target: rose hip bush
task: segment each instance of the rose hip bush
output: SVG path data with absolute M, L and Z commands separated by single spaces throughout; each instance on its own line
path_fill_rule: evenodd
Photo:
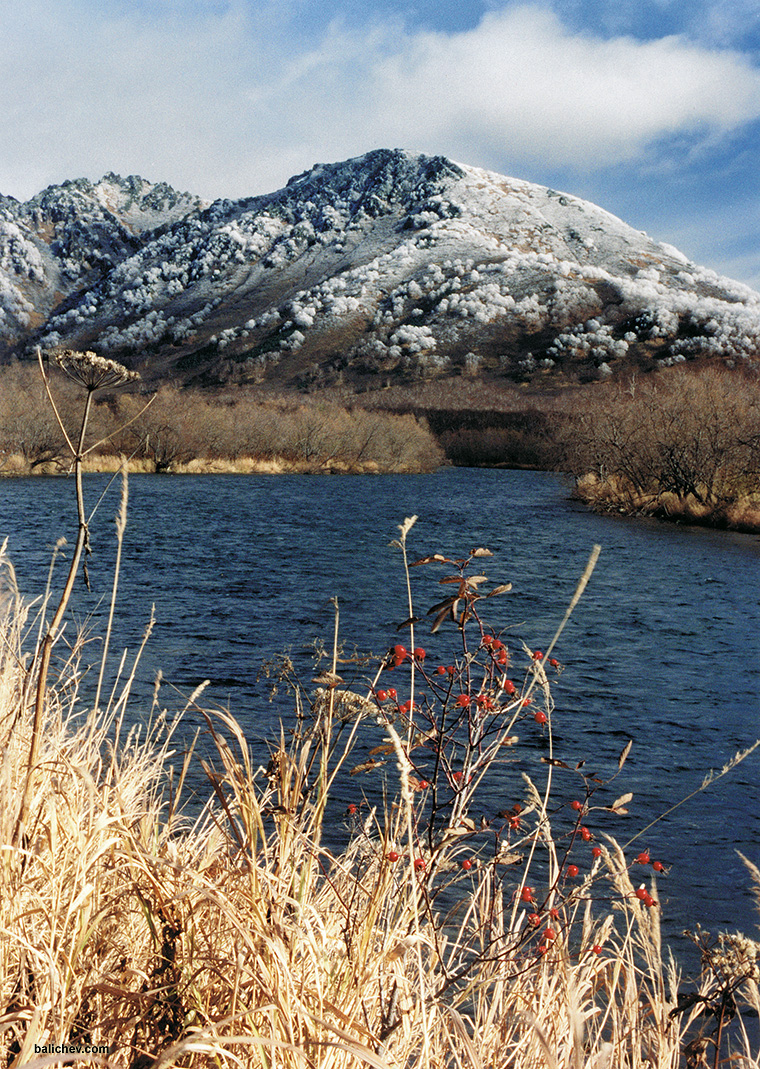
M 626 746 L 606 778 L 586 772 L 583 761 L 572 766 L 556 755 L 551 722 L 555 712 L 551 686 L 565 668 L 553 653 L 558 639 L 589 579 L 598 556 L 597 546 L 558 632 L 545 650 L 533 649 L 494 627 L 497 605 L 511 590 L 510 582 L 492 581 L 481 571 L 494 555 L 482 546 L 457 559 L 437 552 L 409 562 L 406 539 L 414 520 L 406 520 L 396 545 L 402 551 L 408 590 L 407 619 L 398 627 L 409 635 L 405 641 L 391 641 L 362 694 L 352 689 L 318 690 L 317 706 L 329 699 L 336 710 L 352 700 L 362 702 L 363 721 L 381 728 L 380 740 L 368 749 L 368 759 L 350 768 L 350 829 L 357 848 L 357 877 L 377 863 L 391 867 L 400 895 L 405 881 L 415 887 L 421 907 L 431 919 L 438 910 L 465 910 L 487 883 L 494 923 L 486 941 L 489 956 L 508 957 L 524 969 L 553 950 L 580 959 L 600 945 L 590 924 L 579 939 L 569 933 L 576 911 L 593 903 L 607 907 L 624 898 L 633 909 L 658 910 L 654 886 L 620 886 L 620 865 L 626 873 L 644 864 L 661 876 L 669 867 L 644 852 L 622 859 L 598 843 L 593 824 L 596 814 L 626 815 L 632 794 L 615 795 L 610 786 L 624 766 L 632 744 Z M 412 570 L 430 570 L 445 595 L 420 613 L 412 598 Z M 535 764 L 544 774 L 540 785 L 525 773 L 510 776 L 514 755 L 526 744 L 542 754 Z M 406 804 L 387 811 L 387 801 L 397 770 Z M 433 647 L 449 651 L 444 658 L 419 643 L 423 629 L 430 633 Z M 470 953 L 463 974 L 477 966 L 479 953 Z

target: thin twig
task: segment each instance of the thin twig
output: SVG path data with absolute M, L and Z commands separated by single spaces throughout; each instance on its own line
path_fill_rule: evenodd
M 41 348 L 38 346 L 36 350 L 43 382 L 48 398 L 59 426 L 63 434 L 72 456 L 73 457 L 76 451 L 63 423 L 50 388 L 47 375 L 45 371 L 43 362 Z
M 82 455 L 87 456 L 100 446 L 109 441 L 139 419 L 156 399 L 158 394 L 154 393 L 140 411 L 134 416 L 126 422 L 122 424 L 115 430 L 92 445 Z

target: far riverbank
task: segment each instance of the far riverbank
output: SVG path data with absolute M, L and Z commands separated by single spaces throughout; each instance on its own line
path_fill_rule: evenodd
M 602 480 L 592 474 L 576 478 L 572 496 L 595 512 L 652 518 L 667 522 L 754 534 L 760 534 L 760 497 L 749 495 L 729 505 L 710 505 L 699 501 L 692 495 L 681 496 L 668 492 L 657 495 L 633 492 L 613 479 Z M 160 467 L 154 459 L 93 454 L 84 461 L 84 472 L 105 474 L 118 472 L 124 463 L 129 474 L 212 475 L 413 475 L 428 474 L 437 468 L 378 462 L 374 460 L 352 461 L 318 457 L 309 460 L 289 457 L 199 457 L 174 461 L 170 466 Z M 32 465 L 19 455 L 5 457 L 0 472 L 0 477 L 56 476 L 68 474 L 68 468 L 59 461 Z M 557 470 L 533 464 L 507 463 L 458 464 L 449 460 L 444 466 L 536 471 Z

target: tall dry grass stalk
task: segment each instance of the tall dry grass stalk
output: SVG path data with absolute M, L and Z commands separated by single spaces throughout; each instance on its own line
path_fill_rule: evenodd
M 125 711 L 134 668 L 124 668 L 124 682 L 82 722 L 70 715 L 77 674 L 75 658 L 45 690 L 37 759 L 30 779 L 25 767 L 36 716 L 27 685 L 26 620 L 5 555 L 0 646 L 0 1064 L 10 1067 L 96 1063 L 115 1067 L 230 1066 L 271 1069 L 677 1069 L 698 1017 L 715 1002 L 726 967 L 715 955 L 694 1000 L 679 998 L 679 971 L 662 949 L 657 909 L 645 904 L 632 880 L 631 860 L 609 839 L 576 887 L 559 880 L 566 857 L 552 830 L 550 776 L 543 785 L 524 780 L 519 844 L 462 868 L 463 848 L 475 852 L 478 832 L 462 806 L 430 830 L 431 807 L 422 803 L 412 717 L 385 713 L 374 688 L 348 689 L 337 675 L 338 615 L 331 668 L 314 692 L 295 691 L 295 728 L 274 741 L 267 765 L 260 766 L 240 725 L 228 713 L 205 711 L 216 756 L 204 764 L 211 786 L 209 801 L 193 820 L 181 808 L 183 784 L 195 758 L 176 749 L 175 723 L 154 703 L 142 725 L 126 728 Z M 378 720 L 397 770 L 379 804 L 356 816 L 346 848 L 334 853 L 324 844 L 336 782 L 351 769 L 355 741 Z M 533 662 L 519 695 L 504 704 L 507 731 L 515 703 L 533 692 L 548 705 L 549 682 L 541 662 Z M 757 1001 L 756 961 L 730 993 Z M 731 1051 L 734 1067 L 756 1067 L 746 1034 Z M 453 610 L 476 613 L 476 584 L 464 589 Z M 24 842 L 15 839 L 14 818 L 27 792 Z M 728 1049 L 706 1039 L 703 1053 L 715 1067 Z M 107 1048 L 107 1053 L 51 1053 L 50 1045 Z M 477 662 L 471 657 L 464 666 L 473 678 Z

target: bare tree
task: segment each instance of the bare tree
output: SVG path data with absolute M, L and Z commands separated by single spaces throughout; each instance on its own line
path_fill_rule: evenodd
M 656 508 L 671 495 L 683 503 L 692 502 L 719 517 L 744 497 L 760 494 L 760 381 L 736 371 L 704 366 L 698 369 L 674 369 L 635 383 L 634 387 L 609 386 L 589 393 L 580 413 L 571 418 L 565 445 L 565 466 L 579 478 L 594 476 L 595 488 L 588 490 L 615 506 Z
M 0 465 L 7 467 L 21 460 L 29 471 L 42 465 L 62 463 L 66 452 L 65 438 L 46 397 L 43 384 L 36 366 L 16 363 L 0 370 Z M 68 413 L 72 404 L 72 389 L 63 390 L 59 403 L 62 410 Z

